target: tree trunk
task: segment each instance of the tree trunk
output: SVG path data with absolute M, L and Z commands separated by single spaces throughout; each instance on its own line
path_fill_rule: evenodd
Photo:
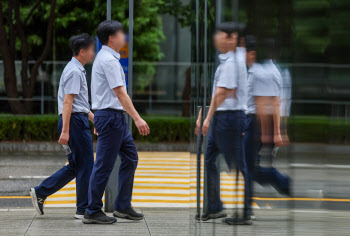
M 24 113 L 24 108 L 22 104 L 18 99 L 17 80 L 15 70 L 15 65 L 14 56 L 11 52 L 11 48 L 8 42 L 6 37 L 6 33 L 3 20 L 4 19 L 3 12 L 3 7 L 0 1 L 0 50 L 2 54 L 3 58 L 4 68 L 4 82 L 9 104 L 12 112 L 16 114 L 20 114 Z M 14 32 L 10 33 L 11 37 L 14 37 Z M 14 7 L 10 3 L 8 7 Z M 9 9 L 8 12 L 12 12 L 13 9 Z M 13 26 L 12 29 L 13 31 Z

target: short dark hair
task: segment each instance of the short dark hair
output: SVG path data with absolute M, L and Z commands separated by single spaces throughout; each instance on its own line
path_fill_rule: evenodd
M 70 40 L 70 46 L 74 56 L 78 56 L 81 49 L 86 49 L 93 44 L 94 44 L 94 40 L 90 35 L 86 33 L 81 33 L 83 34 L 76 35 L 71 37 Z
M 98 25 L 97 31 L 96 33 L 99 40 L 102 45 L 106 45 L 107 44 L 109 40 L 109 36 L 113 35 L 114 34 L 119 31 L 122 31 L 123 29 L 123 25 L 119 22 L 115 20 L 105 20 Z
M 255 36 L 251 35 L 247 35 L 245 38 L 246 50 L 247 52 L 252 51 L 256 51 L 256 40 Z
M 238 34 L 242 31 L 242 27 L 243 27 L 240 23 L 232 22 L 224 22 L 219 24 L 218 24 L 216 28 L 216 31 L 220 31 L 225 33 L 229 36 L 234 33 L 238 33 Z

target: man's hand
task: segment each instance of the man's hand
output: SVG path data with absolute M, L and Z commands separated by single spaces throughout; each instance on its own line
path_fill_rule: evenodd
M 280 134 L 275 134 L 273 139 L 275 140 L 273 140 L 276 147 L 279 147 L 283 145 L 282 138 Z
M 63 145 L 67 145 L 69 138 L 69 132 L 64 132 L 62 131 L 59 139 L 58 142 L 59 143 Z
M 141 118 L 137 119 L 139 120 L 135 120 L 135 124 L 138 129 L 140 134 L 144 136 L 148 135 L 150 133 L 150 129 L 147 123 Z
M 94 114 L 90 111 L 88 115 L 88 119 L 93 123 L 94 123 Z
M 199 133 L 201 123 L 201 119 L 197 119 L 196 123 L 195 134 L 198 135 Z
M 283 145 L 290 145 L 290 143 L 288 135 L 282 135 L 282 139 Z
M 209 121 L 208 118 L 206 118 L 203 123 L 202 130 L 202 135 L 205 136 L 207 135 L 210 123 L 210 119 Z
M 97 133 L 96 128 L 94 128 L 94 134 L 97 135 L 98 135 L 98 131 Z

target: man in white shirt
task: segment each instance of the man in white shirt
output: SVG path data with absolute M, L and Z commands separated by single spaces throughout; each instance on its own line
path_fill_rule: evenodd
M 44 214 L 43 208 L 45 199 L 59 190 L 76 177 L 76 199 L 77 209 L 74 217 L 77 219 L 83 218 L 88 202 L 88 196 L 89 181 L 94 162 L 93 149 L 93 145 L 90 127 L 88 119 L 94 123 L 94 115 L 90 110 L 90 105 L 88 101 L 88 88 L 86 78 L 86 72 L 84 66 L 93 61 L 95 55 L 94 46 L 94 38 L 85 33 L 74 36 L 70 39 L 70 44 L 73 54 L 71 61 L 65 66 L 60 79 L 57 99 L 58 101 L 58 116 L 59 114 L 58 129 L 60 136 L 58 142 L 63 145 L 70 145 L 71 153 L 67 155 L 68 163 L 54 174 L 46 179 L 38 186 L 31 189 L 30 193 L 34 207 L 40 215 Z
M 204 136 L 209 133 L 207 149 L 205 155 L 205 159 L 206 183 L 208 187 L 208 204 L 201 218 L 204 221 L 211 219 L 226 217 L 226 215 L 223 211 L 223 205 L 220 198 L 220 186 L 219 182 L 220 174 L 216 165 L 216 161 L 219 154 L 223 154 L 226 162 L 230 170 L 240 171 L 246 180 L 247 174 L 247 170 L 244 158 L 244 141 L 245 119 L 245 112 L 247 105 L 247 90 L 246 67 L 245 62 L 241 60 L 236 51 L 239 37 L 237 24 L 230 22 L 220 23 L 214 37 L 214 45 L 221 53 L 219 56 L 220 64 L 216 71 L 214 79 L 212 98 L 209 110 L 206 118 L 203 123 L 202 132 Z M 244 217 L 238 222 L 231 220 L 224 223 L 233 224 L 250 224 L 251 222 L 245 217 L 248 209 L 249 196 L 245 192 L 245 200 Z M 197 121 L 196 133 L 198 134 L 201 118 L 201 111 Z
M 281 74 L 272 60 L 267 60 L 262 64 L 256 63 L 256 41 L 254 36 L 247 36 L 246 39 L 247 66 L 249 67 L 248 74 L 248 99 L 247 120 L 246 118 L 247 128 L 245 138 L 245 157 L 248 169 L 249 195 L 253 197 L 253 180 L 262 185 L 271 185 L 282 194 L 289 195 L 289 177 L 285 176 L 280 173 L 273 167 L 266 168 L 259 165 L 260 161 L 259 153 L 263 145 L 269 150 L 267 155 L 271 155 L 272 147 L 284 145 L 281 137 L 280 128 L 280 107 L 279 102 L 280 98 Z M 252 211 L 251 207 L 249 212 L 252 217 Z
M 92 73 L 91 89 L 92 109 L 96 110 L 94 119 L 95 123 L 95 127 L 98 134 L 96 157 L 90 180 L 88 196 L 89 202 L 84 216 L 83 223 L 88 224 L 111 224 L 117 221 L 114 217 L 106 216 L 101 209 L 103 205 L 102 199 L 105 188 L 118 154 L 121 156 L 121 165 L 119 170 L 118 193 L 114 206 L 115 210 L 113 215 L 116 217 L 134 220 L 139 220 L 143 219 L 143 215 L 137 212 L 132 208 L 131 204 L 134 176 L 138 161 L 138 155 L 134 141 L 127 127 L 125 112 L 127 112 L 133 119 L 141 135 L 148 135 L 150 130 L 146 122 L 143 120 L 135 109 L 131 100 L 127 93 L 126 86 L 125 75 L 119 60 L 120 58 L 119 51 L 126 43 L 122 25 L 119 21 L 108 20 L 99 24 L 97 31 L 97 36 L 103 47 L 97 55 L 93 64 Z

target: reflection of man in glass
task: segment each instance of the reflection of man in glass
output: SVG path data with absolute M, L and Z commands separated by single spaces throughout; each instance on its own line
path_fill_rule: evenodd
M 219 184 L 220 172 L 216 165 L 216 161 L 219 154 L 223 154 L 230 170 L 234 169 L 241 172 L 245 179 L 247 178 L 247 170 L 244 158 L 244 144 L 245 114 L 247 99 L 247 89 L 246 70 L 245 63 L 238 59 L 236 49 L 238 42 L 238 38 L 239 26 L 234 23 L 225 22 L 219 25 L 214 36 L 214 42 L 215 46 L 221 53 L 219 56 L 220 64 L 216 71 L 213 86 L 213 94 L 209 110 L 206 118 L 203 123 L 202 134 L 207 135 L 209 128 L 211 122 L 205 159 L 206 181 L 208 188 L 208 203 L 201 219 L 204 221 L 211 219 L 226 217 L 226 215 L 223 211 L 223 205 L 220 199 L 220 182 Z M 246 223 L 250 223 L 248 216 L 248 206 L 249 198 L 248 191 L 245 193 L 244 210 L 244 218 L 239 220 L 239 224 Z M 197 119 L 197 126 L 200 125 L 201 117 Z M 198 134 L 198 126 L 195 132 Z
M 248 84 L 249 82 L 248 96 L 247 125 L 245 140 L 245 149 L 246 161 L 248 169 L 248 173 L 250 196 L 253 196 L 253 180 L 262 185 L 270 184 L 278 191 L 283 194 L 289 195 L 289 178 L 281 174 L 273 167 L 268 168 L 259 166 L 260 160 L 259 152 L 264 145 L 266 157 L 271 158 L 273 146 L 282 146 L 284 142 L 281 137 L 280 128 L 280 90 L 282 79 L 281 75 L 275 64 L 271 59 L 267 60 L 262 64 L 256 63 L 256 39 L 252 36 L 246 36 L 246 56 L 248 69 Z

